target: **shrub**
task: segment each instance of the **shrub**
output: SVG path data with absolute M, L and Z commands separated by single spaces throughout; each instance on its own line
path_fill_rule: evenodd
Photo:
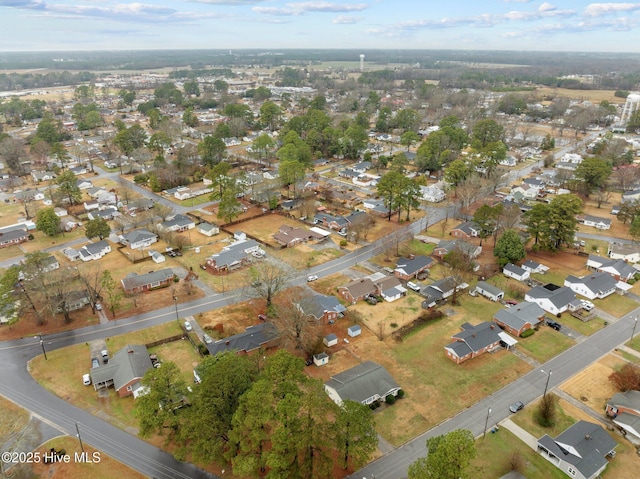
M 535 332 L 535 330 L 531 329 L 527 329 L 529 330 L 525 330 L 520 336 L 522 338 L 526 338 L 532 336 Z
M 396 399 L 397 398 L 393 395 L 391 394 L 387 396 L 386 395 L 385 401 L 387 404 L 392 405 L 395 403 Z
M 404 397 L 405 395 L 405 394 L 404 390 L 400 389 L 397 393 L 397 398 L 400 399 Z
M 339 245 L 342 247 L 346 247 L 347 245 L 348 244 L 346 239 L 341 239 Z
M 555 395 L 551 393 L 547 393 L 540 402 L 534 414 L 534 416 L 539 425 L 545 427 L 552 427 L 556 424 L 557 406 L 557 399 Z
M 398 324 L 394 322 L 390 323 L 390 326 L 393 328 L 397 328 L 398 326 Z

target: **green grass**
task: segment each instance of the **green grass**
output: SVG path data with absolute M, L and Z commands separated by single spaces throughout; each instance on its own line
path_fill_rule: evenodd
M 112 338 L 107 338 L 106 342 L 109 350 L 112 354 L 116 352 L 123 347 L 129 344 L 147 344 L 163 338 L 170 337 L 182 333 L 182 329 L 176 321 L 171 321 L 166 323 L 148 328 L 124 335 L 116 336 Z
M 558 403 L 556 407 L 556 424 L 552 427 L 546 428 L 539 425 L 535 418 L 535 414 L 539 401 L 537 401 L 527 406 L 521 411 L 511 417 L 512 421 L 517 424 L 538 439 L 547 433 L 550 437 L 555 437 L 577 422 L 578 420 L 567 414 Z
M 517 347 L 538 362 L 543 363 L 547 361 L 572 346 L 576 342 L 561 333 L 542 325 L 536 333 L 527 338 L 520 338 Z
M 513 454 L 519 453 L 523 459 L 524 467 L 521 472 L 527 479 L 562 479 L 568 477 L 551 463 L 538 454 L 521 441 L 512 433 L 505 428 L 501 428 L 496 434 L 488 432 L 484 439 L 480 438 L 476 441 L 477 454 L 468 470 L 471 477 L 487 479 L 497 479 L 508 473 L 511 469 L 510 460 Z
M 531 277 L 536 280 L 543 282 L 543 284 L 551 283 L 555 284 L 559 286 L 564 286 L 564 280 L 566 277 L 566 272 L 547 271 L 545 274 L 532 274 Z
M 640 306 L 637 302 L 626 296 L 622 296 L 617 294 L 613 294 L 603 299 L 595 300 L 595 306 L 618 318 L 622 317 Z
M 598 317 L 596 317 L 587 322 L 582 321 L 576 318 L 565 313 L 562 318 L 561 322 L 568 327 L 576 331 L 585 336 L 589 336 L 605 327 L 605 320 Z
M 210 194 L 201 195 L 190 199 L 180 200 L 176 201 L 175 199 L 171 198 L 173 201 L 184 207 L 193 207 L 210 202 Z
M 640 352 L 640 335 L 636 335 L 633 340 L 627 342 L 626 345 L 627 346 L 635 350 Z M 640 330 L 637 326 L 635 333 L 637 334 Z
M 428 256 L 432 253 L 436 245 L 432 243 L 423 243 L 418 240 L 414 239 L 409 242 L 402 244 L 400 247 L 400 254 L 404 256 L 411 254 Z

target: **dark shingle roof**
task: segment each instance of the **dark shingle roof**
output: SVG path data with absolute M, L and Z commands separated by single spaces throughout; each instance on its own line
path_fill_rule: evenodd
M 334 376 L 324 384 L 336 390 L 342 400 L 348 399 L 353 401 L 362 402 L 377 395 L 384 397 L 395 390 L 399 389 L 399 386 L 384 367 L 371 361 L 367 361 Z
M 278 331 L 272 323 L 268 322 L 264 322 L 247 328 L 244 332 L 207 344 L 207 348 L 212 356 L 220 352 L 232 350 L 235 351 L 248 352 L 257 349 L 262 345 L 274 339 L 278 336 Z

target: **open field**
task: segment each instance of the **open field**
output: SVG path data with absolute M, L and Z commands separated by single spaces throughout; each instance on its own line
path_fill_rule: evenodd
M 546 87 L 537 87 L 534 93 L 538 96 L 556 98 L 567 98 L 579 100 L 587 100 L 595 103 L 599 103 L 604 100 L 609 101 L 610 103 L 624 105 L 625 99 L 614 96 L 615 90 L 580 90 Z
M 83 442 L 84 450 L 90 458 L 100 458 L 95 463 L 74 461 L 75 454 L 79 455 L 83 452 L 77 439 L 68 436 L 64 436 L 50 440 L 37 449 L 41 455 L 53 448 L 57 450 L 64 449 L 71 458 L 69 463 L 46 464 L 42 463 L 33 465 L 32 471 L 36 476 L 51 479 L 84 479 L 90 477 L 94 479 L 111 479 L 117 477 L 132 479 L 144 479 L 145 476 Z
M 261 241 L 275 248 L 280 248 L 280 244 L 273 239 L 273 234 L 278 232 L 280 226 L 285 225 L 297 228 L 309 229 L 309 225 L 281 215 L 274 214 L 262 216 L 228 227 L 228 230 L 234 232 L 242 231 L 248 233 L 257 238 Z
M 340 257 L 346 252 L 341 249 L 335 244 L 330 237 L 323 242 L 324 247 L 319 249 L 314 249 L 310 244 L 299 244 L 292 248 L 287 248 L 270 251 L 270 254 L 280 260 L 285 262 L 297 270 L 301 270 L 322 264 Z M 332 247 L 325 247 L 330 244 Z

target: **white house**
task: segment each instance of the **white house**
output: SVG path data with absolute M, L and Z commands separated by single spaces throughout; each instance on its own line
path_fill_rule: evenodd
M 512 263 L 509 263 L 503 267 L 503 274 L 508 277 L 510 277 L 519 281 L 526 281 L 530 276 L 530 272 L 525 269 L 518 266 Z
M 127 233 L 119 237 L 121 243 L 128 246 L 132 249 L 138 249 L 142 248 L 147 247 L 156 242 L 158 238 L 156 234 L 152 233 L 144 229 L 139 230 L 135 230 Z
M 605 218 L 589 215 L 584 215 L 584 225 L 594 227 L 598 229 L 605 230 L 610 229 L 611 225 L 611 219 Z
M 530 272 L 531 274 L 536 273 L 543 274 L 550 269 L 547 266 L 532 260 L 528 260 L 523 263 L 521 267 L 526 270 Z
M 199 224 L 196 227 L 198 232 L 207 236 L 211 236 L 215 235 L 219 233 L 219 228 L 217 225 L 209 223 L 204 222 Z
M 425 201 L 437 203 L 446 200 L 446 195 L 444 191 L 435 185 L 429 186 L 420 186 L 421 198 Z
M 572 275 L 567 276 L 564 282 L 564 286 L 568 287 L 574 292 L 589 299 L 604 298 L 614 293 L 616 289 L 617 280 L 609 274 L 604 272 L 595 273 L 581 277 L 577 277 Z
M 84 246 L 78 250 L 79 258 L 86 262 L 100 259 L 110 252 L 111 252 L 111 246 L 106 240 L 102 240 L 95 243 L 91 243 Z
M 195 221 L 187 215 L 177 214 L 168 220 L 163 222 L 159 225 L 159 228 L 164 231 L 182 232 L 191 229 L 195 228 Z
M 615 260 L 621 260 L 625 261 L 629 263 L 636 263 L 640 262 L 640 247 L 634 244 L 626 244 L 614 242 L 609 243 L 608 250 L 608 255 L 610 259 Z
M 581 308 L 582 304 L 576 297 L 574 292 L 569 288 L 564 286 L 562 287 L 550 283 L 548 284 L 534 287 L 525 294 L 525 301 L 536 303 L 544 310 L 554 315 L 558 315 L 568 310 L 576 310 Z
M 329 356 L 325 353 L 324 352 L 317 354 L 313 355 L 313 363 L 317 366 L 319 367 L 328 363 L 329 361 Z
M 475 292 L 493 301 L 499 301 L 504 298 L 504 291 L 484 281 L 479 281 L 475 288 Z

